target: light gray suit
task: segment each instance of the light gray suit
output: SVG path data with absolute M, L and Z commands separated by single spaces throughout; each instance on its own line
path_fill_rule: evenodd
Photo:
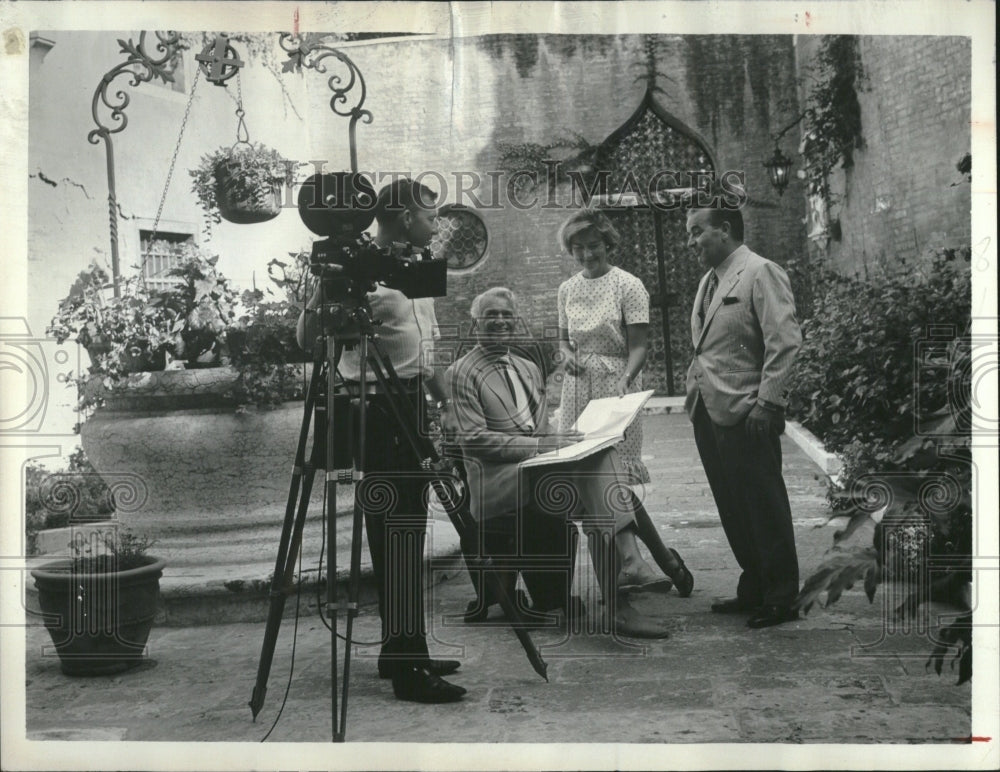
M 618 499 L 608 495 L 608 488 L 625 479 L 624 469 L 616 448 L 611 448 L 574 463 L 540 468 L 529 475 L 521 474 L 517 464 L 539 453 L 539 436 L 550 432 L 543 380 L 540 369 L 532 362 L 511 352 L 509 358 L 526 389 L 530 404 L 530 411 L 518 412 L 503 374 L 496 368 L 484 348 L 477 346 L 451 366 L 445 376 L 451 392 L 453 416 L 458 425 L 458 440 L 466 460 L 471 512 L 477 521 L 521 511 L 530 506 L 550 511 L 556 508 L 567 517 L 580 517 L 586 524 L 590 518 L 613 518 L 615 533 L 635 521 L 631 505 L 610 507 L 609 502 L 617 503 Z M 565 487 L 548 489 L 549 496 L 537 501 L 539 480 Z M 565 493 L 565 508 L 558 504 Z
M 786 405 L 786 388 L 801 337 L 788 276 L 782 268 L 741 245 L 719 266 L 720 280 L 702 323 L 701 312 L 711 271 L 702 279 L 693 307 L 691 321 L 694 355 L 687 377 L 686 409 L 693 423 L 696 443 L 730 546 L 742 570 L 736 595 L 745 606 L 767 605 L 787 608 L 798 593 L 798 567 L 790 508 L 781 470 L 780 434 L 784 427 L 783 415 L 773 422 L 774 430 L 766 437 L 750 436 L 745 429 L 745 419 L 756 403 L 778 411 Z
M 699 393 L 714 423 L 724 426 L 734 425 L 744 418 L 758 399 L 783 407 L 787 404 L 787 381 L 802 339 L 795 313 L 795 305 L 787 275 L 780 266 L 754 253 L 745 245 L 740 245 L 731 256 L 731 261 L 715 292 L 703 324 L 700 314 L 710 272 L 701 279 L 691 316 L 691 329 L 695 355 L 688 371 L 686 409 L 692 420 Z

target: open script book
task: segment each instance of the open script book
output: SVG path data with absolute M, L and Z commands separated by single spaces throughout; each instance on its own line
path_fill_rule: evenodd
M 581 441 L 560 449 L 541 454 L 521 462 L 520 467 L 527 467 L 566 462 L 581 459 L 619 443 L 623 440 L 625 431 L 638 415 L 643 406 L 653 394 L 652 389 L 619 397 L 611 397 L 591 400 L 580 415 L 571 430 L 583 433 L 584 437 Z

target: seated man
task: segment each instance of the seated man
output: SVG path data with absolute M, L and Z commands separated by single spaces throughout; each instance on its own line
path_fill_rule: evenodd
M 637 549 L 634 516 L 629 496 L 605 495 L 625 477 L 617 451 L 613 447 L 573 463 L 540 467 L 525 475 L 518 467 L 519 462 L 543 452 L 567 446 L 581 439 L 579 434 L 558 435 L 549 430 L 542 375 L 535 364 L 509 350 L 518 321 L 515 295 L 505 288 L 491 288 L 476 298 L 472 305 L 478 345 L 451 366 L 446 377 L 451 389 L 452 409 L 448 420 L 467 460 L 471 512 L 487 534 L 492 530 L 490 521 L 500 517 L 520 524 L 524 556 L 551 553 L 554 572 L 547 572 L 553 586 L 545 590 L 541 571 L 533 583 L 542 596 L 542 608 L 565 606 L 572 563 L 565 542 L 551 537 L 552 528 L 535 521 L 564 503 L 562 515 L 566 519 L 555 528 L 565 534 L 569 518 L 581 520 L 587 534 L 598 582 L 616 633 L 641 637 L 668 637 L 664 625 L 643 617 L 614 588 L 619 566 L 638 584 L 657 581 L 658 575 L 644 562 Z M 547 543 L 532 542 L 549 534 Z M 537 592 L 525 577 L 530 594 Z M 484 538 L 484 548 L 489 552 L 490 540 Z

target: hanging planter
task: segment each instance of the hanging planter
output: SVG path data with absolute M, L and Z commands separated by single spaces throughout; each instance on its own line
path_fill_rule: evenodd
M 282 188 L 293 180 L 298 163 L 285 158 L 276 151 L 261 144 L 241 141 L 230 147 L 224 147 L 204 156 L 199 167 L 189 172 L 194 180 L 192 189 L 210 221 L 216 223 L 223 219 L 238 224 L 249 224 L 263 222 L 274 218 L 280 213 Z

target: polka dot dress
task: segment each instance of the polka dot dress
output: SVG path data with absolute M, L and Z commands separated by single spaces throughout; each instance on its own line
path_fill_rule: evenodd
M 626 324 L 649 324 L 649 294 L 638 278 L 614 266 L 600 277 L 588 280 L 581 272 L 562 283 L 558 291 L 558 310 L 559 326 L 568 330 L 570 339 L 576 343 L 578 362 L 586 369 L 579 377 L 563 373 L 562 393 L 559 414 L 560 431 L 567 431 L 591 399 L 615 396 L 617 382 L 626 371 L 628 354 Z M 625 439 L 617 446 L 627 473 L 632 483 L 647 483 L 650 479 L 648 470 L 641 460 L 642 436 L 641 420 L 637 420 L 625 433 Z M 642 390 L 641 373 L 628 389 L 630 393 Z

